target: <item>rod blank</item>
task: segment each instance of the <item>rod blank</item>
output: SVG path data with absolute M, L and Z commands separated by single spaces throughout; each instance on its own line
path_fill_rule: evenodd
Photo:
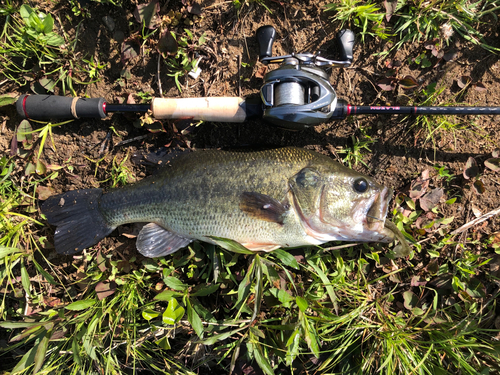
M 479 107 L 451 106 L 401 106 L 403 107 L 395 106 L 357 106 L 347 105 L 346 115 L 377 114 L 402 114 L 425 115 L 495 115 L 500 114 L 500 107 L 487 107 L 483 106 Z

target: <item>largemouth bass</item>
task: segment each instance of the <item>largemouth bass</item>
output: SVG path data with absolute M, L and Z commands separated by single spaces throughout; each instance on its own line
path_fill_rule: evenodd
M 50 224 L 57 226 L 54 237 L 56 252 L 73 254 L 97 243 L 120 225 L 138 222 L 148 222 L 139 233 L 136 244 L 139 252 L 148 257 L 157 257 L 170 254 L 196 240 L 214 243 L 211 237 L 221 237 L 236 241 L 252 251 L 269 251 L 282 247 L 294 247 L 306 245 L 318 245 L 332 240 L 374 242 L 392 242 L 395 234 L 384 225 L 392 190 L 377 183 L 372 179 L 346 167 L 325 156 L 309 150 L 297 148 L 280 149 L 254 152 L 198 151 L 180 155 L 164 166 L 158 174 L 133 184 L 104 193 L 102 189 L 75 190 L 51 197 L 43 204 L 42 211 Z

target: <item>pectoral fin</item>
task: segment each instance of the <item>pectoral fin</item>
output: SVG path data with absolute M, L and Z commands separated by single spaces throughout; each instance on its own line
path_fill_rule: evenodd
M 154 223 L 149 223 L 143 227 L 138 236 L 136 244 L 138 250 L 143 256 L 153 258 L 164 256 L 175 252 L 191 243 L 192 239 L 183 237 L 173 233 Z
M 284 204 L 273 198 L 267 195 L 253 192 L 243 192 L 241 196 L 239 207 L 243 212 L 256 219 L 283 224 L 284 217 L 289 208 L 288 204 Z

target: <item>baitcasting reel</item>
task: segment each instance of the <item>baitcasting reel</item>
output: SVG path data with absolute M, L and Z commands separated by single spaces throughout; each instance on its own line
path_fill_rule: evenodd
M 290 129 L 302 129 L 306 127 L 318 125 L 336 117 L 338 97 L 329 81 L 329 76 L 324 69 L 330 67 L 348 67 L 352 62 L 355 35 L 351 30 L 343 30 L 338 33 L 337 38 L 340 49 L 340 61 L 327 59 L 311 53 L 294 53 L 284 56 L 272 57 L 272 45 L 276 36 L 276 30 L 271 26 L 263 26 L 258 29 L 256 34 L 259 45 L 261 62 L 265 64 L 279 63 L 283 64 L 278 69 L 268 72 L 264 78 L 264 84 L 259 92 L 263 103 L 263 118 L 267 121 L 276 125 Z

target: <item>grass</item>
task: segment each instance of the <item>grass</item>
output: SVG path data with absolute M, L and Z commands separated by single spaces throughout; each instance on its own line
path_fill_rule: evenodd
M 335 12 L 331 17 L 334 22 L 339 22 L 341 28 L 345 26 L 354 27 L 355 32 L 359 32 L 364 43 L 366 34 L 384 39 L 393 38 L 394 44 L 391 51 L 400 49 L 404 43 L 416 43 L 429 41 L 438 38 L 444 45 L 449 45 L 454 34 L 474 44 L 493 52 L 498 52 L 498 48 L 489 44 L 479 30 L 489 22 L 497 20 L 497 13 L 500 8 L 498 1 L 494 0 L 472 2 L 464 0 L 450 2 L 445 0 L 421 1 L 400 1 L 388 3 L 384 6 L 371 2 L 366 3 L 359 0 L 342 0 L 325 5 L 325 11 Z
M 97 76 L 98 70 L 103 68 L 92 60 L 86 66 L 80 63 L 80 59 L 75 52 L 77 43 L 79 26 L 77 26 L 75 36 L 71 39 L 64 31 L 60 32 L 60 19 L 52 17 L 51 13 L 44 13 L 25 4 L 17 8 L 8 0 L 0 12 L 6 17 L 0 37 L 0 64 L 2 76 L 8 80 L 20 86 L 29 84 L 36 93 L 53 92 L 57 89 L 63 94 L 69 93 L 77 97 L 73 84 L 89 84 Z M 88 77 L 89 81 L 84 82 Z
M 494 324 L 497 315 L 498 279 L 490 267 L 498 247 L 493 235 L 480 239 L 473 233 L 462 238 L 449 234 L 457 219 L 446 214 L 449 208 L 459 203 L 463 196 L 442 199 L 433 206 L 399 192 L 389 215 L 413 245 L 414 255 L 408 259 L 394 259 L 394 247 L 377 244 L 334 244 L 261 254 L 248 254 L 238 245 L 218 238 L 220 246 L 197 242 L 171 256 L 153 260 L 136 257 L 127 245 L 116 248 L 106 241 L 70 259 L 56 258 L 51 244 L 53 233 L 38 210 L 38 202 L 49 193 L 48 182 L 67 183 L 79 174 L 80 155 L 54 163 L 49 148 L 57 155 L 54 127 L 62 125 L 27 122 L 17 129 L 12 155 L 5 153 L 0 159 L 0 338 L 3 369 L 16 374 L 184 374 L 229 373 L 232 369 L 258 367 L 263 373 L 380 374 L 494 374 L 500 372 L 498 330 Z M 24 84 L 20 75 L 33 65 L 44 66 L 71 58 L 71 50 L 19 34 L 27 27 L 13 3 L 7 2 L 0 9 L 5 21 L 0 47 L 15 61 L 27 61 L 12 65 L 4 58 L 1 72 L 13 82 Z M 128 184 L 134 175 L 127 151 L 116 150 L 95 160 L 85 154 L 103 188 Z M 345 164 L 357 166 L 375 141 L 362 131 L 359 138 L 353 137 L 351 146 L 343 148 Z M 184 56 L 167 55 L 166 59 L 193 58 L 203 39 L 182 26 L 174 39 Z M 457 179 L 444 165 L 436 165 L 429 178 L 426 194 L 439 187 L 450 193 Z M 359 2 L 352 2 L 352 11 L 345 23 L 358 21 L 365 34 L 376 33 L 369 22 L 378 22 L 380 9 L 366 8 L 363 20 Z M 457 125 L 421 118 L 413 130 L 424 129 L 427 143 L 440 133 L 450 135 Z M 86 71 L 90 79 L 97 79 L 102 73 L 104 62 L 88 58 Z M 415 96 L 425 104 L 433 104 L 439 92 L 428 89 Z M 485 2 L 481 15 L 491 14 L 494 2 Z M 144 48 L 161 33 L 154 33 L 144 39 Z M 403 16 L 414 17 L 410 2 Z M 435 1 L 431 7 L 449 6 Z M 422 7 L 419 18 L 430 9 Z M 182 66 L 178 79 L 188 70 Z M 147 92 L 139 96 L 149 102 Z M 431 25 L 437 24 L 437 18 L 429 21 Z

